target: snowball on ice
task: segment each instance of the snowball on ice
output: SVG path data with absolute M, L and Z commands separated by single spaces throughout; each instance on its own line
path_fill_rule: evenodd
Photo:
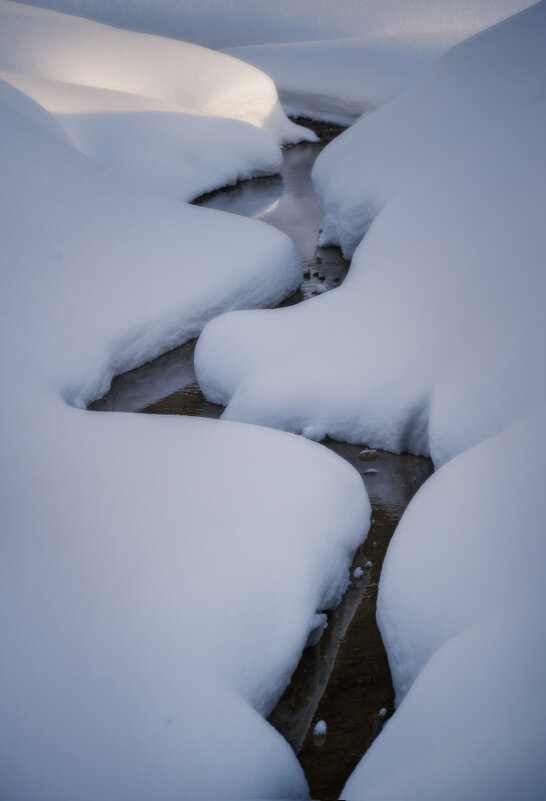
M 317 722 L 314 728 L 313 732 L 315 736 L 322 736 L 326 734 L 327 730 L 327 726 L 326 721 L 322 720 Z
M 360 567 L 359 566 L 354 569 L 353 574 L 353 578 L 357 579 L 361 578 L 364 574 L 364 570 Z

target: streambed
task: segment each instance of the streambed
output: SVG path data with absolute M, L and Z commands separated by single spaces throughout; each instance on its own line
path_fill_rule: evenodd
M 378 450 L 359 457 L 365 445 L 353 445 L 327 440 L 323 444 L 350 462 L 362 475 L 372 506 L 372 527 L 364 545 L 355 554 L 349 588 L 337 609 L 327 611 L 328 625 L 318 643 L 306 649 L 288 687 L 269 718 L 297 752 L 310 786 L 312 798 L 324 800 L 338 797 L 348 776 L 393 710 L 393 688 L 386 655 L 375 621 L 377 588 L 383 559 L 395 528 L 412 496 L 432 472 L 432 461 L 407 454 L 396 455 Z M 300 255 L 303 270 L 301 287 L 283 305 L 296 303 L 339 285 L 345 277 L 349 266 L 337 248 L 319 248 L 316 244 L 321 215 L 310 177 L 313 162 L 328 140 L 341 131 L 335 126 L 319 125 L 320 142 L 285 149 L 282 176 L 247 181 L 196 200 L 199 205 L 256 218 L 281 229 L 292 238 Z M 191 415 L 218 418 L 224 409 L 206 401 L 197 384 L 193 366 L 194 340 L 135 370 L 115 378 L 108 394 L 88 408 L 95 410 Z M 326 736 L 312 736 L 316 722 L 326 721 Z

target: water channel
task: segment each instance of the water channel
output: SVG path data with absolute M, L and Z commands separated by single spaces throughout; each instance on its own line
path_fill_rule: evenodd
M 351 570 L 351 583 L 338 608 L 327 612 L 328 624 L 319 641 L 305 650 L 290 683 L 269 719 L 294 748 L 304 769 L 313 799 L 337 799 L 352 770 L 393 711 L 393 689 L 387 658 L 375 620 L 377 590 L 382 564 L 391 536 L 407 504 L 433 470 L 430 460 L 406 454 L 399 455 L 365 449 L 366 443 L 353 445 L 327 440 L 323 444 L 350 462 L 360 472 L 372 504 L 372 526 L 365 543 L 357 550 Z M 302 284 L 285 305 L 296 303 L 341 284 L 350 267 L 337 248 L 320 248 L 316 245 L 321 216 L 310 176 L 314 161 L 327 142 L 341 131 L 337 127 L 306 121 L 321 137 L 320 143 L 300 145 L 285 149 L 281 176 L 256 179 L 207 195 L 196 202 L 200 205 L 260 219 L 283 230 L 293 239 L 302 261 Z M 190 342 L 135 370 L 115 378 L 107 395 L 89 407 L 95 410 L 220 417 L 223 408 L 207 402 L 197 385 L 193 364 L 194 342 Z M 322 725 L 315 731 L 318 721 L 326 722 L 326 733 Z

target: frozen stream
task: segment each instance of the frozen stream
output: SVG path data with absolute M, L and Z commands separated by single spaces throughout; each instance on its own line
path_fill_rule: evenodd
M 324 445 L 340 454 L 361 473 L 372 504 L 372 527 L 365 544 L 356 552 L 352 572 L 360 567 L 340 605 L 328 613 L 328 626 L 318 644 L 306 649 L 290 684 L 271 715 L 270 722 L 286 737 L 300 758 L 314 799 L 338 798 L 343 785 L 371 741 L 393 709 L 393 690 L 387 659 L 375 621 L 377 585 L 385 552 L 397 522 L 416 491 L 433 470 L 429 459 L 374 451 L 359 459 L 362 447 L 327 440 Z M 282 176 L 248 181 L 199 199 L 200 205 L 260 219 L 285 231 L 295 242 L 303 265 L 302 286 L 286 303 L 295 303 L 342 282 L 349 267 L 337 248 L 318 248 L 316 244 L 321 215 L 310 178 L 312 164 L 328 140 L 340 131 L 332 126 L 319 126 L 322 142 L 285 149 Z M 150 363 L 114 379 L 110 393 L 89 407 L 95 410 L 122 411 L 219 417 L 223 408 L 206 402 L 195 380 L 192 342 L 172 351 Z M 321 745 L 313 735 L 314 725 L 321 719 L 327 722 L 326 740 Z

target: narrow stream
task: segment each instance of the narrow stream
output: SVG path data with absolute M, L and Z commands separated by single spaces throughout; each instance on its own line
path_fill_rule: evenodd
M 351 585 L 337 608 L 327 612 L 328 625 L 318 643 L 306 649 L 288 687 L 268 719 L 290 743 L 302 763 L 313 799 L 337 799 L 350 774 L 393 710 L 393 688 L 387 658 L 375 620 L 377 588 L 382 564 L 391 536 L 410 499 L 433 471 L 430 459 L 365 450 L 365 442 L 360 446 L 327 440 L 323 444 L 350 462 L 361 474 L 372 505 L 372 525 L 366 541 L 356 553 L 351 571 Z M 196 201 L 200 205 L 260 219 L 283 230 L 293 239 L 302 261 L 303 274 L 300 289 L 282 305 L 294 304 L 342 283 L 349 266 L 337 248 L 318 248 L 316 244 L 321 215 L 310 178 L 311 167 L 320 151 L 341 129 L 335 126 L 304 122 L 321 136 L 321 143 L 300 145 L 285 149 L 281 176 L 251 180 L 208 195 Z M 207 402 L 197 384 L 193 364 L 194 340 L 135 370 L 115 378 L 108 394 L 88 408 L 99 411 L 129 411 L 158 414 L 179 414 L 219 418 L 224 408 Z M 325 721 L 327 734 L 314 732 L 317 722 Z

